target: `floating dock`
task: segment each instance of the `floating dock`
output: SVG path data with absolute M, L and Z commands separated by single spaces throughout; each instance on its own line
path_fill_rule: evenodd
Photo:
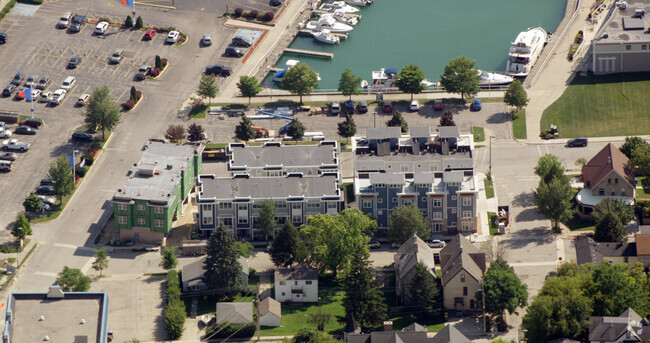
M 287 48 L 284 51 L 284 53 L 289 53 L 299 55 L 315 57 L 323 58 L 328 59 L 332 59 L 335 55 L 332 53 L 315 51 L 299 49 Z
M 351 13 L 345 13 L 346 16 L 354 17 L 360 20 L 362 19 L 362 15 L 361 14 Z M 327 14 L 331 14 L 333 13 L 321 10 L 314 10 L 312 13 L 315 15 Z
M 305 29 L 299 29 L 298 32 L 298 34 L 313 36 L 313 31 Z M 342 39 L 346 39 L 348 38 L 348 34 L 344 33 L 334 33 L 332 32 L 331 34 Z

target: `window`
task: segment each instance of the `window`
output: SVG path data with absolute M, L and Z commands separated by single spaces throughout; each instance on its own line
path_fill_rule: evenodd
M 426 197 L 422 197 L 421 200 L 422 202 L 426 202 Z
M 647 44 L 643 44 L 642 46 L 641 44 L 641 49 L 644 50 L 648 50 L 648 46 Z
M 118 224 L 127 224 L 127 216 L 118 216 Z
M 117 205 L 117 209 L 120 211 L 126 211 L 127 209 L 127 205 L 122 203 L 118 203 Z
M 312 283 L 312 281 L 310 280 L 308 280 L 306 281 L 305 282 L 306 285 L 311 285 Z
M 252 208 L 255 209 L 259 209 L 260 205 L 257 203 L 253 203 Z
M 468 289 L 467 287 L 463 287 L 463 295 L 466 296 L 468 295 Z
M 286 201 L 279 200 L 281 201 L 275 201 L 275 207 L 278 209 L 283 209 L 287 208 L 287 204 Z
M 383 210 L 378 210 L 377 213 L 379 215 L 383 215 Z
M 608 184 L 611 184 L 611 178 L 608 178 Z
M 471 218 L 471 213 L 472 215 L 471 211 L 463 211 L 462 216 L 462 218 Z
M 155 206 L 154 209 L 154 213 L 157 214 L 163 214 L 164 210 L 164 208 L 159 206 Z
M 435 232 L 441 232 L 442 230 L 442 224 L 436 223 L 438 224 L 432 224 L 432 231 Z
M 464 284 L 465 280 L 465 274 L 461 274 L 460 278 L 461 282 L 463 282 Z
M 213 223 L 213 217 L 209 216 L 210 217 L 203 217 L 202 220 L 203 225 L 212 225 Z
M 284 225 L 284 224 L 286 221 L 286 217 L 275 217 L 275 219 L 278 225 Z
M 433 219 L 436 220 L 442 220 L 442 213 L 438 212 L 434 212 L 433 215 Z
M 473 309 L 475 306 L 475 301 L 474 299 L 470 299 L 470 309 Z
M 453 195 L 452 197 L 452 201 L 456 201 L 457 199 L 456 195 Z
M 302 221 L 302 216 L 300 215 L 293 215 L 292 218 L 292 222 L 294 223 L 298 223 Z
M 615 196 L 616 195 L 614 190 L 613 192 L 612 190 L 611 195 L 611 196 Z
M 301 203 L 292 203 L 292 209 L 301 209 Z
M 457 209 L 456 208 L 452 208 L 451 211 L 453 214 L 457 213 Z
M 238 210 L 241 211 L 246 211 L 248 208 L 248 204 L 238 204 Z
M 629 257 L 624 257 L 624 262 L 627 263 L 628 263 L 629 259 Z
M 163 226 L 163 220 L 161 219 L 155 219 L 154 222 L 154 226 L 158 228 L 162 228 Z
M 233 221 L 232 223 L 232 218 L 220 218 L 220 223 L 226 227 L 232 227 Z
M 625 190 L 622 190 L 621 192 L 621 196 L 626 196 L 626 194 Z
M 248 222 L 248 218 L 246 217 L 239 217 L 238 220 L 238 224 L 247 224 Z
M 632 47 L 632 46 L 628 44 L 627 46 L 626 44 L 626 51 L 631 51 Z
M 402 173 L 403 172 L 407 172 L 408 170 L 408 165 L 401 165 L 400 169 Z
M 433 199 L 432 201 L 433 207 L 442 207 L 442 199 Z
M 226 209 L 232 209 L 232 203 L 230 202 L 220 202 L 219 205 L 219 209 L 225 210 Z
M 466 223 L 462 223 L 462 231 L 469 231 L 471 230 L 470 225 L 470 223 L 464 222 Z
M 615 71 L 615 67 L 616 57 L 599 57 L 598 60 L 599 65 L 598 66 L 598 70 L 601 72 L 613 72 Z
M 615 178 L 615 184 L 618 184 L 618 178 Z
M 308 202 L 307 204 L 307 208 L 320 208 L 321 206 L 320 202 Z
M 210 211 L 212 210 L 212 206 L 208 204 L 203 204 L 202 206 L 202 210 L 205 211 Z
M 281 296 L 285 296 L 285 292 L 280 293 L 283 295 Z
M 139 212 L 140 211 L 145 211 L 145 205 L 143 204 L 138 204 L 137 208 Z
M 456 227 L 457 225 L 457 223 L 456 222 L 452 222 L 450 226 L 452 227 Z
M 427 214 L 426 210 L 422 210 L 421 208 L 420 213 L 421 211 L 422 216 L 426 218 Z
M 462 200 L 462 205 L 465 206 L 471 206 L 472 204 L 472 198 L 468 197 L 463 197 Z
M 286 281 L 279 281 L 279 284 L 282 285 L 286 285 Z
M 392 200 L 392 202 L 397 202 L 397 197 L 393 197 Z
M 383 203 L 383 198 L 378 198 L 377 201 L 379 203 Z
M 298 286 L 296 285 L 298 285 L 298 281 L 294 281 L 294 285 Z
M 604 188 L 600 188 L 598 191 L 598 195 L 600 196 L 604 196 L 605 194 Z
M 363 199 L 362 202 L 362 208 L 372 208 L 372 200 L 367 199 Z
M 146 219 L 144 218 L 138 218 L 137 221 L 138 225 L 145 225 L 146 223 Z

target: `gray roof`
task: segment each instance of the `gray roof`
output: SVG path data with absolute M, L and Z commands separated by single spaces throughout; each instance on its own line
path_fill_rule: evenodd
M 402 329 L 403 332 L 418 332 L 420 331 L 427 332 L 427 327 L 426 327 L 415 322 L 407 326 Z
M 292 174 L 282 177 L 271 178 L 265 177 L 249 177 L 239 176 L 231 178 L 218 178 L 213 175 L 201 175 L 199 179 L 201 183 L 201 187 L 199 198 L 209 198 L 224 199 L 243 198 L 260 199 L 298 197 L 320 198 L 325 197 L 340 197 L 338 185 L 338 173 L 325 173 L 318 176 L 303 177 Z
M 595 37 L 594 43 L 598 44 L 627 43 L 633 43 L 650 42 L 650 33 L 647 29 L 650 22 L 650 18 L 647 14 L 641 18 L 635 18 L 635 14 L 637 9 L 645 10 L 650 4 L 650 0 L 639 0 L 635 1 L 628 1 L 628 5 L 626 9 L 620 9 L 616 6 L 611 6 L 612 8 L 607 20 L 601 27 Z
M 267 144 L 260 146 L 247 146 L 243 144 L 230 144 L 229 149 L 231 155 L 229 167 L 246 167 L 250 168 L 272 166 L 288 166 L 297 167 L 329 165 L 337 165 L 338 161 L 336 155 L 338 148 L 338 144 L 335 140 L 328 142 L 321 142 L 317 145 L 295 145 Z
M 371 139 L 378 139 L 397 138 L 401 138 L 401 129 L 398 127 L 382 127 L 380 128 L 370 128 L 366 129 L 366 138 L 370 140 Z
M 253 321 L 253 302 L 218 302 L 216 308 L 216 313 L 217 323 L 221 323 L 226 321 L 231 323 L 238 324 L 242 324 L 249 323 Z
M 399 279 L 403 279 L 418 263 L 422 263 L 430 274 L 435 277 L 435 264 L 433 256 L 433 250 L 422 240 L 414 234 L 414 235 L 401 245 L 394 257 L 394 265 Z
M 413 182 L 416 184 L 431 184 L 433 183 L 435 178 L 434 173 L 415 173 L 413 178 Z
M 430 138 L 431 133 L 430 132 L 430 128 L 427 126 L 420 126 L 418 127 L 410 127 L 410 136 L 414 138 L 418 138 L 423 137 Z
M 589 334 L 589 341 L 611 342 L 616 341 L 622 336 L 629 332 L 639 338 L 641 342 L 645 342 L 650 339 L 650 324 L 647 319 L 643 318 L 630 308 L 617 317 L 590 317 Z
M 576 242 L 576 255 L 578 264 L 588 263 L 599 264 L 603 261 L 604 258 L 611 257 L 626 257 L 637 256 L 636 247 L 636 243 L 606 242 L 596 242 L 590 237 L 583 236 L 578 238 Z
M 260 301 L 259 308 L 259 316 L 263 316 L 269 313 L 276 315 L 277 317 L 281 317 L 281 303 L 276 300 L 270 297 L 267 297 Z
M 451 171 L 447 172 L 443 172 L 443 182 L 447 183 L 451 182 L 455 182 L 459 183 L 463 181 L 464 173 L 461 171 Z
M 283 268 L 275 270 L 275 281 L 298 280 L 318 280 L 318 273 L 317 269 L 309 267 L 303 265 L 299 265 L 293 268 Z
M 452 325 L 448 324 L 441 330 L 431 339 L 431 343 L 467 343 L 472 342 Z
M 439 134 L 439 138 L 459 138 L 460 136 L 459 128 L 456 126 L 442 126 L 438 128 Z
M 206 256 L 205 256 L 189 264 L 185 265 L 182 269 L 182 277 L 184 281 L 188 281 L 202 278 L 205 271 L 204 267 Z M 238 260 L 243 274 L 248 275 L 249 273 L 249 265 L 248 260 L 244 257 L 239 256 Z
M 382 331 L 378 332 L 373 332 L 369 334 L 347 334 L 347 343 L 429 343 L 430 341 L 426 332 L 399 332 L 391 331 L 389 332 Z
M 443 286 L 459 272 L 463 270 L 467 271 L 472 277 L 478 281 L 482 280 L 482 275 L 486 268 L 485 263 L 485 254 L 480 252 L 473 244 L 460 234 L 457 234 L 440 252 L 441 272 L 442 270 L 441 280 Z
M 370 175 L 370 184 L 405 184 L 405 179 L 404 174 L 398 173 L 376 173 Z

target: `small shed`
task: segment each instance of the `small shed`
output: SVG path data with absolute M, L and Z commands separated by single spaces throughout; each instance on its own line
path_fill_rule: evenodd
M 281 325 L 281 304 L 276 300 L 270 297 L 266 297 L 265 299 L 261 300 L 259 306 L 258 310 L 260 317 L 260 325 L 265 326 L 273 327 L 277 327 Z

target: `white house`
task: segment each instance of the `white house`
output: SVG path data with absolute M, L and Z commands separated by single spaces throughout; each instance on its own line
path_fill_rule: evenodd
M 318 273 L 315 268 L 311 268 L 300 265 L 293 268 L 279 269 L 275 271 L 275 299 L 280 302 L 288 301 L 297 302 L 318 302 Z
M 260 317 L 260 325 L 262 326 L 277 327 L 281 325 L 281 304 L 276 300 L 270 297 L 266 297 L 265 299 L 261 300 L 258 309 L 258 314 Z

